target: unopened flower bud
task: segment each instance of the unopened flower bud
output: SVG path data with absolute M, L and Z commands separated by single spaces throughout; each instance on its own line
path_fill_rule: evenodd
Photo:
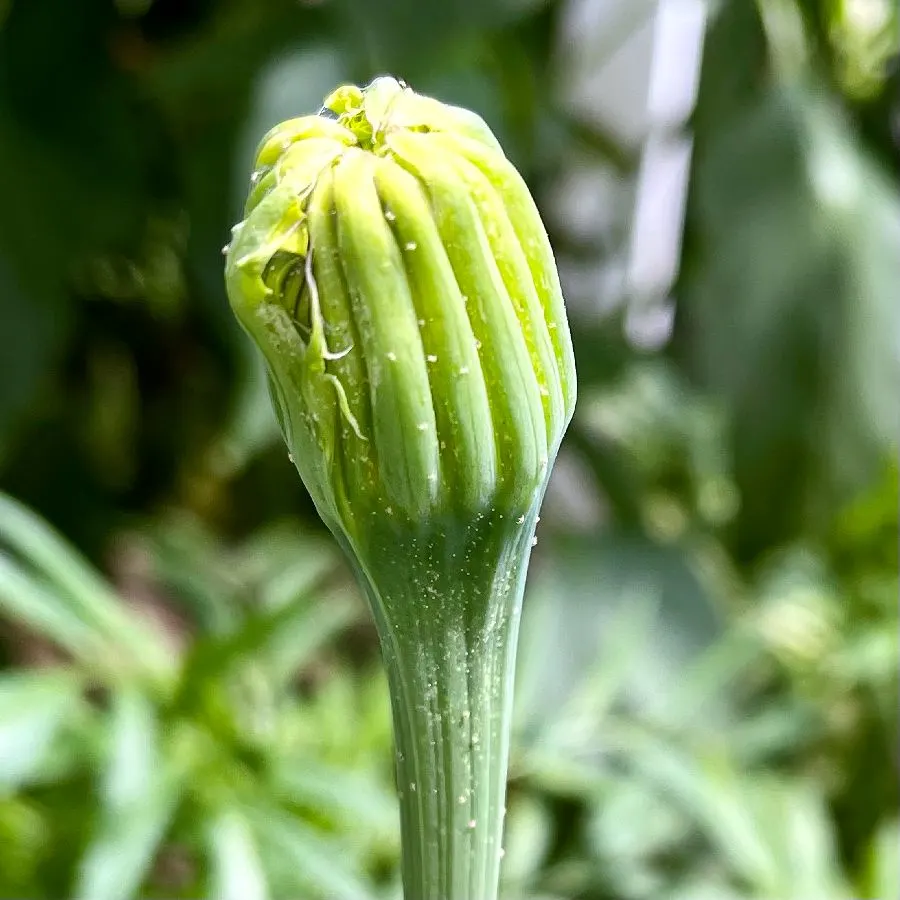
M 480 117 L 419 95 L 390 78 L 380 78 L 367 88 L 343 87 L 327 99 L 322 114 L 291 120 L 272 130 L 260 144 L 244 220 L 236 229 L 227 257 L 227 285 L 233 309 L 266 357 L 282 429 L 300 472 L 325 521 L 363 555 L 372 515 L 389 515 L 415 529 L 499 510 L 515 517 L 538 501 L 575 401 L 575 372 L 563 301 L 547 236 L 526 186 Z
M 233 310 L 266 359 L 274 405 L 293 459 L 322 517 L 348 554 L 374 611 L 391 687 L 401 808 L 404 886 L 409 900 L 493 900 L 497 896 L 516 638 L 526 570 L 541 498 L 576 399 L 574 359 L 560 286 L 547 235 L 525 184 L 479 116 L 423 97 L 391 78 L 378 79 L 365 89 L 343 87 L 330 96 L 320 114 L 285 122 L 267 135 L 259 148 L 245 213 L 227 252 L 227 287 Z

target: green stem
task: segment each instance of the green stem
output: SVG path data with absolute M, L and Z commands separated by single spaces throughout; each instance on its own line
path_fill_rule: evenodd
M 391 692 L 396 748 L 396 771 L 401 814 L 403 884 L 406 900 L 495 900 L 498 896 L 516 649 L 525 571 L 533 532 L 533 520 L 509 527 L 468 529 L 455 546 L 443 533 L 439 541 L 419 540 L 417 550 L 399 555 L 395 544 L 392 558 L 404 560 L 395 577 L 378 577 L 378 591 L 368 578 L 370 599 L 378 625 Z

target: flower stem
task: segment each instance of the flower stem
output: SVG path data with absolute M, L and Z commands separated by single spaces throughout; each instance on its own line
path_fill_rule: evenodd
M 525 574 L 534 521 L 521 522 L 509 529 L 468 529 L 456 552 L 451 551 L 436 560 L 430 551 L 454 545 L 444 535 L 407 556 L 406 578 L 379 579 L 380 591 L 368 590 L 378 625 L 391 692 L 396 748 L 396 768 L 401 817 L 403 883 L 406 900 L 495 900 L 498 896 L 516 648 Z

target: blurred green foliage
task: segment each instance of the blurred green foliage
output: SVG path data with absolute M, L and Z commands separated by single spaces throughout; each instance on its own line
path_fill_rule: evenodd
M 6 0 L 0 3 L 0 299 L 0 699 L 0 896 L 118 900 L 139 896 L 256 900 L 399 897 L 387 695 L 367 614 L 278 440 L 257 364 L 233 322 L 223 295 L 220 248 L 236 215 L 256 137 L 281 118 L 315 109 L 334 84 L 386 72 L 484 113 L 544 204 L 573 155 L 605 163 L 627 181 L 637 167 L 633 152 L 559 101 L 566 50 L 555 38 L 574 1 L 257 0 Z M 710 19 L 693 134 L 694 154 L 672 341 L 655 353 L 628 344 L 620 315 L 579 315 L 578 286 L 570 286 L 582 398 L 560 465 L 587 511 L 575 516 L 563 485 L 549 493 L 526 609 L 506 845 L 507 896 L 537 900 L 795 900 L 900 897 L 898 751 L 898 488 L 896 403 L 900 355 L 900 86 L 896 4 L 874 0 L 724 0 Z M 560 260 L 613 265 L 610 247 L 572 237 L 564 214 L 551 225 Z M 603 52 L 612 55 L 624 36 L 610 32 Z

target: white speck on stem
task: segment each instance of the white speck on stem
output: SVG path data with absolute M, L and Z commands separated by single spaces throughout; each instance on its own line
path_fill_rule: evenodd
M 430 354 L 426 356 L 426 358 L 427 362 L 432 363 L 433 363 L 437 362 L 438 358 L 436 355 Z
M 420 328 L 425 326 L 426 323 L 424 318 L 420 318 L 417 323 Z
M 410 788 L 411 792 L 416 792 L 417 788 L 417 786 L 415 782 L 411 782 L 410 784 Z
M 525 523 L 525 517 L 524 515 L 520 515 L 520 516 L 516 521 L 516 523 L 520 525 Z
M 226 244 L 222 247 L 221 251 L 223 255 L 227 255 L 229 252 L 231 248 L 230 249 L 230 244 Z
M 428 425 L 426 422 L 422 422 L 417 424 L 417 430 L 421 432 L 427 431 Z
M 392 507 L 390 506 L 389 506 L 385 508 L 385 513 L 388 515 L 392 515 L 393 511 Z
M 536 546 L 538 542 L 538 540 L 537 536 L 534 536 L 532 540 L 532 546 Z
M 387 359 L 392 362 L 396 361 L 397 359 L 396 353 L 392 352 L 394 351 L 389 351 L 386 355 Z
M 390 210 L 385 210 L 384 216 L 387 221 L 395 221 L 396 217 L 394 213 Z
M 468 375 L 470 370 L 468 366 L 464 366 L 460 368 L 459 373 L 462 376 Z
M 477 825 L 477 821 L 474 819 L 470 819 L 467 825 L 467 826 L 469 830 L 473 830 L 475 829 Z
M 405 244 L 405 249 L 409 251 L 413 251 L 417 249 L 417 243 L 412 241 Z

